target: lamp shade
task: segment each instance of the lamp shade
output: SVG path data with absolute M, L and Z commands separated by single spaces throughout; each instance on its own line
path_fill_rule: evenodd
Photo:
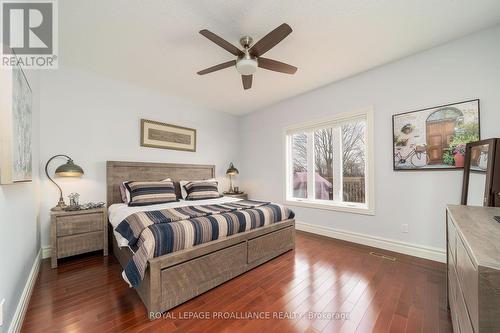
M 239 173 L 238 169 L 234 167 L 233 163 L 231 162 L 229 167 L 226 172 L 227 175 L 234 175 L 239 174 Z
M 84 173 L 83 169 L 79 166 L 75 164 L 74 163 L 72 159 L 68 159 L 67 163 L 61 165 L 56 169 L 55 174 L 61 177 L 81 177 Z

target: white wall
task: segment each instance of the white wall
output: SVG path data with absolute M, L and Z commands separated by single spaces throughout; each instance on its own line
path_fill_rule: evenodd
M 228 181 L 223 174 L 232 160 L 237 167 L 239 162 L 238 125 L 237 117 L 229 114 L 211 111 L 127 83 L 116 81 L 90 73 L 63 67 L 56 71 L 47 71 L 41 78 L 42 91 L 41 96 L 42 115 L 41 120 L 41 161 L 43 165 L 52 155 L 64 153 L 70 156 L 85 170 L 85 175 L 81 179 L 63 178 L 58 179 L 63 188 L 65 197 L 72 192 L 81 193 L 80 202 L 106 201 L 105 181 L 106 171 L 105 166 L 106 160 L 138 161 L 178 163 L 216 164 L 217 177 L 227 186 Z M 197 129 L 197 152 L 187 152 L 140 147 L 140 123 L 141 118 L 174 124 Z M 42 174 L 41 229 L 42 246 L 50 245 L 49 226 L 49 210 L 58 202 L 58 189 Z M 50 172 L 53 174 L 55 168 L 66 161 L 62 160 L 54 160 Z
M 283 202 L 284 174 L 283 161 L 284 151 L 282 134 L 284 127 L 297 123 L 327 117 L 337 113 L 347 112 L 373 105 L 375 121 L 375 189 L 376 216 L 368 216 L 314 209 L 294 207 L 297 221 L 434 248 L 444 249 L 445 239 L 445 204 L 459 204 L 462 181 L 462 171 L 452 171 L 392 172 L 392 143 L 391 116 L 398 113 L 476 98 L 481 98 L 481 124 L 482 138 L 500 137 L 500 26 L 369 71 L 282 102 L 246 116 L 241 120 L 242 150 L 242 165 L 239 170 L 243 178 L 242 187 L 253 197 Z M 409 234 L 401 233 L 401 223 L 409 223 Z M 334 57 L 325 61 L 335 61 Z
M 5 298 L 3 324 L 0 328 L 0 332 L 7 332 L 27 281 L 28 277 L 40 248 L 39 223 L 39 181 L 38 172 L 39 150 L 39 95 L 38 72 L 25 71 L 33 93 L 32 109 L 33 115 L 32 123 L 33 129 L 32 137 L 33 159 L 33 182 L 0 186 L 0 234 L 3 238 L 0 242 L 0 300 Z

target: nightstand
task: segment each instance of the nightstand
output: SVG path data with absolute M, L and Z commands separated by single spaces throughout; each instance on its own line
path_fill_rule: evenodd
M 76 211 L 51 211 L 51 241 L 52 245 L 51 256 L 51 264 L 52 268 L 56 268 L 58 259 L 88 252 L 103 250 L 104 256 L 108 256 L 107 221 L 107 212 L 106 208 L 93 209 Z
M 243 192 L 244 193 L 223 193 L 223 195 L 227 197 L 231 197 L 238 198 L 246 200 L 248 199 L 248 194 Z

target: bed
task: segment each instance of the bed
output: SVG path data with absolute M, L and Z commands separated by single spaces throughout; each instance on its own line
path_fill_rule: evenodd
M 150 319 L 157 318 L 157 314 L 166 311 L 266 262 L 294 248 L 295 244 L 295 220 L 291 218 L 277 223 L 266 225 L 205 243 L 186 249 L 149 259 L 142 281 L 135 289 L 146 307 Z M 179 180 L 194 180 L 215 178 L 215 166 L 208 165 L 107 161 L 107 206 L 122 203 L 119 185 L 123 182 L 129 180 L 154 181 L 170 178 L 176 183 L 175 191 L 180 195 Z M 110 241 L 113 253 L 124 269 L 135 253 L 120 240 L 110 222 Z M 124 215 L 125 207 L 114 214 L 112 208 L 109 214 Z

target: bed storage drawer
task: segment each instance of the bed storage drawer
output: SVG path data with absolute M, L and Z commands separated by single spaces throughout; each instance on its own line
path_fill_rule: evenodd
M 244 272 L 246 267 L 246 259 L 247 255 L 246 246 L 246 241 L 220 250 L 162 270 L 161 274 L 162 286 L 162 299 L 164 303 L 171 304 L 179 304 L 216 286 Z
M 248 264 L 261 263 L 275 257 L 280 254 L 294 247 L 293 241 L 294 237 L 293 236 L 294 229 L 291 227 L 287 227 L 257 238 L 248 240 Z

